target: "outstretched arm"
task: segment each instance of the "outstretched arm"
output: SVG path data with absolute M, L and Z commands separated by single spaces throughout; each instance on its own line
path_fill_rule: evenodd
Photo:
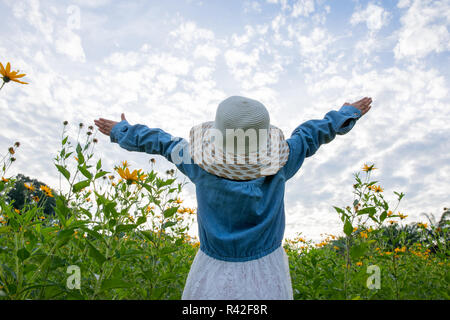
M 305 158 L 313 155 L 319 148 L 323 144 L 328 143 L 334 139 L 336 135 L 342 135 L 347 133 L 351 130 L 358 119 L 370 110 L 372 99 L 367 97 L 353 103 L 345 103 L 339 111 L 331 111 L 327 113 L 323 119 L 317 120 L 310 120 L 303 123 L 294 130 L 290 138 L 286 140 L 289 146 L 290 151 L 288 160 L 284 167 L 286 179 L 290 179 L 300 168 Z
M 110 141 L 114 143 L 118 143 L 121 147 L 129 151 L 145 152 L 151 154 L 158 154 L 163 156 L 168 160 L 176 165 L 178 169 L 186 175 L 190 180 L 194 182 L 198 175 L 201 174 L 201 168 L 195 165 L 190 157 L 186 140 L 178 137 L 174 137 L 160 128 L 150 128 L 144 125 L 138 124 L 134 125 L 130 125 L 126 119 L 123 113 L 120 122 L 118 122 L 101 118 L 93 122 L 99 127 L 100 132 L 110 137 Z M 184 154 L 186 151 L 186 157 Z

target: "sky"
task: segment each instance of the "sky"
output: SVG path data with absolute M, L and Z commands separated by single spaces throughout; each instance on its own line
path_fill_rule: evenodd
M 0 63 L 11 62 L 13 69 L 24 71 L 28 85 L 9 83 L 0 91 L 0 110 L 2 117 L 0 148 L 3 155 L 16 140 L 22 143 L 7 177 L 20 173 L 44 182 L 54 189 L 59 189 L 59 176 L 53 160 L 60 146 L 63 120 L 69 121 L 69 135 L 76 140 L 77 124 L 94 125 L 94 119 L 103 118 L 119 121 L 122 111 L 130 124 L 144 124 L 187 139 L 191 127 L 201 122 L 214 120 L 217 104 L 229 96 L 238 95 L 261 101 L 269 111 L 271 123 L 282 129 L 286 138 L 304 121 L 324 118 L 326 113 L 367 96 L 373 99 L 371 110 L 357 122 L 351 131 L 322 146 L 312 157 L 307 158 L 295 176 L 287 182 L 285 196 L 286 226 L 285 237 L 292 238 L 298 233 L 317 242 L 327 234 L 342 234 L 342 226 L 333 206 L 343 207 L 353 203 L 354 174 L 361 171 L 364 163 L 376 164 L 372 176 L 383 187 L 385 199 L 394 207 L 398 203 L 394 191 L 406 193 L 397 210 L 408 216 L 403 222 L 427 221 L 422 213 L 431 213 L 439 218 L 443 208 L 450 206 L 450 97 L 449 93 L 450 69 L 450 0 L 401 0 L 397 1 L 327 0 L 227 0 L 168 0 L 164 1 L 148 0 L 0 0 Z M 157 158 L 156 169 L 162 174 L 175 166 L 160 156 L 126 151 L 98 131 L 95 157 L 101 157 L 105 171 L 126 160 L 136 169 L 151 170 L 149 158 Z M 195 186 L 189 182 L 181 194 L 186 206 L 196 207 Z M 187 178 L 178 172 L 180 182 Z M 197 224 L 190 232 L 197 235 Z

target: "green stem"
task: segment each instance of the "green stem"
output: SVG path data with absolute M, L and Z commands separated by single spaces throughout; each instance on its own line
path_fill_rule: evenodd
M 348 275 L 350 263 L 349 250 L 349 245 L 350 241 L 348 235 L 346 238 L 346 269 L 344 285 L 345 298 L 347 301 L 348 297 L 347 293 L 348 287 Z
M 6 82 L 3 82 L 2 87 L 1 85 L 0 90 L 2 89 Z

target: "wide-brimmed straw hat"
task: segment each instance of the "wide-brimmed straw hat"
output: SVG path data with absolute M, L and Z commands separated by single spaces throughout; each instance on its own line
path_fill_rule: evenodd
M 282 130 L 270 123 L 269 113 L 263 104 L 255 100 L 239 96 L 233 96 L 226 99 L 219 104 L 216 113 L 215 121 L 207 121 L 191 128 L 190 133 L 189 152 L 194 162 L 211 174 L 232 180 L 250 180 L 275 174 L 286 164 L 289 154 L 289 147 L 284 137 Z

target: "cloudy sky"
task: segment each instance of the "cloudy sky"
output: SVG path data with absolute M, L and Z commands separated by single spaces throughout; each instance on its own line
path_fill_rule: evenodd
M 440 216 L 443 207 L 450 206 L 450 97 L 448 88 L 450 79 L 450 0 L 401 0 L 397 1 L 329 0 L 227 0 L 120 0 L 44 0 L 1 0 L 0 61 L 26 73 L 30 85 L 8 84 L 0 92 L 0 110 L 3 118 L 0 145 L 3 155 L 16 140 L 21 142 L 16 162 L 7 173 L 8 177 L 20 173 L 41 180 L 55 189 L 59 188 L 58 173 L 52 161 L 59 147 L 63 120 L 69 120 L 71 137 L 75 139 L 79 121 L 91 126 L 98 117 L 119 120 L 122 111 L 132 125 L 138 123 L 161 128 L 175 136 L 187 138 L 192 125 L 214 119 L 217 103 L 232 95 L 242 95 L 261 101 L 269 110 L 272 124 L 281 128 L 288 138 L 296 126 L 310 119 L 321 119 L 329 110 L 338 110 L 342 104 L 368 96 L 373 97 L 372 110 L 357 122 L 352 131 L 321 147 L 313 157 L 306 159 L 300 171 L 286 185 L 286 238 L 301 232 L 309 239 L 320 240 L 323 233 L 340 233 L 340 222 L 332 206 L 346 206 L 353 201 L 352 187 L 354 174 L 366 163 L 375 163 L 374 177 L 382 186 L 386 197 L 394 207 L 397 202 L 393 191 L 404 191 L 406 195 L 398 209 L 408 216 L 406 222 L 425 220 L 421 213 L 426 212 Z M 98 133 L 97 156 L 102 158 L 105 169 L 110 170 L 122 160 L 128 160 L 134 168 L 150 169 L 148 161 L 151 155 L 127 152 L 116 144 L 111 145 L 108 137 Z M 194 185 L 189 184 L 183 193 L 186 205 L 196 206 Z M 175 166 L 157 155 L 157 169 L 162 172 Z

